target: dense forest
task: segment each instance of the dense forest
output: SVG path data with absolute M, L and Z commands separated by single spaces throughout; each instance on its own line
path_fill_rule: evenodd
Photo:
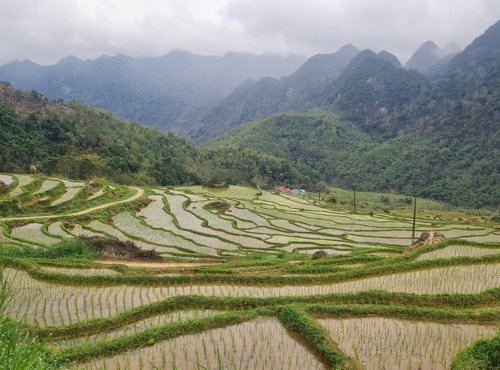
M 209 147 L 218 147 L 251 148 L 288 160 L 297 165 L 315 170 L 323 181 L 342 187 L 361 190 L 395 192 L 442 200 L 452 204 L 474 207 L 490 206 L 496 207 L 500 198 L 498 183 L 498 150 L 500 142 L 498 133 L 492 136 L 476 137 L 459 140 L 453 131 L 449 131 L 445 134 L 408 132 L 387 140 L 377 140 L 351 122 L 345 119 L 339 114 L 323 109 L 318 109 L 307 112 L 278 114 L 265 119 L 237 127 L 210 143 Z M 464 141 L 469 144 L 460 145 Z
M 403 69 L 387 57 L 367 50 L 357 53 L 341 73 L 323 92 L 322 109 L 295 113 L 282 113 L 236 127 L 211 142 L 210 147 L 221 145 L 255 149 L 308 166 L 319 172 L 323 180 L 343 187 L 377 191 L 392 191 L 438 199 L 457 205 L 473 207 L 498 207 L 500 201 L 500 30 L 500 21 L 472 42 L 462 53 L 434 67 L 430 76 L 411 70 Z
M 72 178 L 87 178 L 97 176 L 104 176 L 123 183 L 174 185 L 188 183 L 203 183 L 208 181 L 265 185 L 277 182 L 295 182 L 299 175 L 297 168 L 286 161 L 254 150 L 216 149 L 196 149 L 170 133 L 119 120 L 110 113 L 74 101 L 67 105 L 51 102 L 36 92 L 28 93 L 15 89 L 3 82 L 0 86 L 0 172 L 28 172 L 33 165 L 39 173 L 59 174 Z

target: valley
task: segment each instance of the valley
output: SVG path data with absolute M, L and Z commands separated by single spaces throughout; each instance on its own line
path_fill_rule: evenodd
M 0 95 L 0 370 L 275 370 L 393 370 L 500 370 L 500 21 L 494 16 L 500 9 L 493 1 L 394 2 L 338 2 L 219 1 L 101 2 L 47 1 L 31 5 L 7 0 L 0 3 Z
M 23 206 L 16 214 L 1 215 L 0 258 L 4 271 L 3 278 L 13 293 L 4 313 L 25 322 L 31 333 L 43 341 L 56 361 L 72 369 L 241 368 L 287 368 L 298 363 L 303 369 L 354 368 L 361 365 L 371 370 L 383 366 L 448 368 L 459 351 L 468 348 L 475 340 L 494 337 L 499 325 L 498 301 L 500 242 L 499 224 L 487 218 L 447 211 L 443 205 L 420 199 L 421 209 L 416 224 L 417 234 L 431 230 L 443 233 L 445 240 L 403 252 L 412 242 L 412 219 L 405 214 L 411 204 L 379 213 L 367 212 L 363 207 L 374 206 L 379 195 L 359 193 L 360 212 L 354 213 L 351 204 L 332 203 L 311 193 L 301 196 L 248 187 L 213 188 L 198 186 L 156 187 L 131 187 L 42 176 L 4 173 L 0 177 L 10 187 L 0 200 L 0 204 L 17 198 Z M 111 243 L 124 242 L 154 253 L 160 259 L 136 259 L 88 249 L 89 241 L 98 239 Z M 395 347 L 407 333 L 411 333 L 412 346 Z M 392 350 L 380 354 L 377 349 L 387 346 L 390 340 Z M 318 251 L 326 252 L 326 258 L 311 258 Z M 428 215 L 441 207 L 440 217 Z M 433 349 L 429 348 L 429 337 L 433 337 Z M 332 190 L 342 199 L 342 190 Z M 354 325 L 357 331 L 346 330 Z

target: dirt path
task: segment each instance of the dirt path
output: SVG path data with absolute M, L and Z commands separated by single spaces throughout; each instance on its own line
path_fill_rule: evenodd
M 116 259 L 100 259 L 98 258 L 94 261 L 103 264 L 119 264 L 124 265 L 130 267 L 135 267 L 158 268 L 183 267 L 193 267 L 204 266 L 217 265 L 221 263 L 215 262 L 146 262 L 132 261 Z
M 32 220 L 49 219 L 65 217 L 81 216 L 95 211 L 112 207 L 118 205 L 132 202 L 140 198 L 144 193 L 144 189 L 135 187 L 128 187 L 131 189 L 136 190 L 136 194 L 129 198 L 109 203 L 103 204 L 90 208 L 79 211 L 73 213 L 59 214 L 50 215 L 32 216 L 10 217 L 4 218 L 0 218 L 0 221 L 15 221 Z

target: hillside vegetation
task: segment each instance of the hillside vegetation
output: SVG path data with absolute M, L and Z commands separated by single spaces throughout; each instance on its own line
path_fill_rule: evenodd
M 500 170 L 500 125 L 500 21 L 470 44 L 465 50 L 441 66 L 438 75 L 425 76 L 414 70 L 405 70 L 381 55 L 365 50 L 354 56 L 334 81 L 316 93 L 316 100 L 308 100 L 312 106 L 322 106 L 322 111 L 315 110 L 298 113 L 276 113 L 255 123 L 245 124 L 235 116 L 229 127 L 242 125 L 213 140 L 210 147 L 218 145 L 251 148 L 299 163 L 304 163 L 319 173 L 325 181 L 353 189 L 373 191 L 391 191 L 433 198 L 457 205 L 472 207 L 498 207 L 500 203 Z M 261 104 L 247 99 L 252 94 L 239 92 L 240 101 L 245 102 L 245 111 L 260 117 Z M 279 102 L 268 108 L 267 114 L 288 110 Z M 274 94 L 260 96 L 260 101 L 275 103 Z M 223 116 L 220 124 L 228 125 Z M 236 101 L 231 106 L 238 110 Z M 305 103 L 297 108 L 308 108 Z
M 73 101 L 67 105 L 50 101 L 36 92 L 28 93 L 12 88 L 8 83 L 0 83 L 0 171 L 11 172 L 28 172 L 31 166 L 35 166 L 38 173 L 57 174 L 80 179 L 99 177 L 108 177 L 116 181 L 124 183 L 171 185 L 189 183 L 201 183 L 212 180 L 218 182 L 264 184 L 280 181 L 293 182 L 299 174 L 298 170 L 283 160 L 250 149 L 242 151 L 229 148 L 209 150 L 198 150 L 172 134 L 118 119 L 110 113 Z
M 414 133 L 407 133 L 381 142 L 376 140 L 349 121 L 343 119 L 340 114 L 325 110 L 314 110 L 309 112 L 279 114 L 259 121 L 238 126 L 210 143 L 209 147 L 219 147 L 252 148 L 290 161 L 295 164 L 313 169 L 323 180 L 341 187 L 360 190 L 394 192 L 431 198 L 458 205 L 466 205 L 476 207 L 486 206 L 497 207 L 500 197 L 498 186 L 498 174 L 495 170 L 498 163 L 498 137 L 488 137 L 475 145 L 476 150 L 470 151 L 471 146 L 463 147 L 451 138 L 439 137 Z

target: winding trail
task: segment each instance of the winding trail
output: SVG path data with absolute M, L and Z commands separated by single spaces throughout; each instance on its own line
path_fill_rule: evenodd
M 136 194 L 129 198 L 109 203 L 103 204 L 93 207 L 72 213 L 57 214 L 51 215 L 30 216 L 12 217 L 0 218 L 0 221 L 19 221 L 28 220 L 51 219 L 65 217 L 81 216 L 95 211 L 112 207 L 118 205 L 132 202 L 140 198 L 144 193 L 144 189 L 136 187 L 128 187 L 131 189 L 136 190 Z

